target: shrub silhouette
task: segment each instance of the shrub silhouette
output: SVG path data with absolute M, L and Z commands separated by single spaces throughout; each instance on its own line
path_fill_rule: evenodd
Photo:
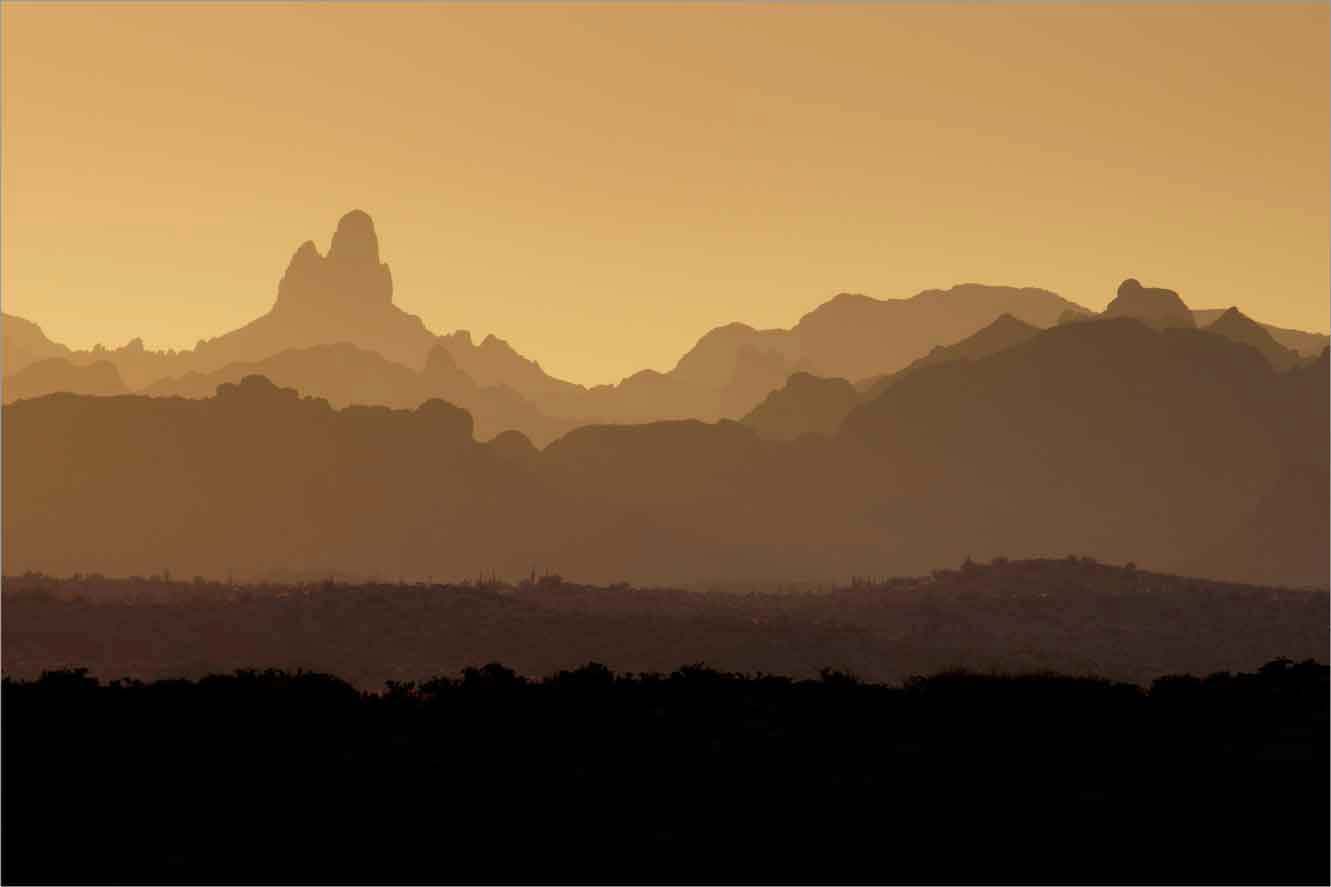
M 694 663 L 665 674 L 618 674 L 599 662 L 532 680 L 496 663 L 365 694 L 327 674 L 263 669 L 184 680 L 102 683 L 81 669 L 50 671 L 34 681 L 4 680 L 5 882 L 321 882 L 817 880 L 822 881 L 1132 881 L 1136 880 L 1301 882 L 1326 880 L 1328 668 L 1312 661 L 1275 660 L 1255 672 L 1164 677 L 1149 687 L 1050 674 L 1005 676 L 956 670 L 885 686 L 825 668 L 817 681 L 731 673 Z

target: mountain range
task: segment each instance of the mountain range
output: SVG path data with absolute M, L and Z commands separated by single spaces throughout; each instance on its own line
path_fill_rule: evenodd
M 8 315 L 3 317 L 5 402 L 58 391 L 101 395 L 131 390 L 155 396 L 205 397 L 221 385 L 256 373 L 336 405 L 373 404 L 407 408 L 439 396 L 472 412 L 482 438 L 517 429 L 540 447 L 578 425 L 744 417 L 796 373 L 846 379 L 866 389 L 914 366 L 989 352 L 1001 340 L 1093 313 L 1046 290 L 966 284 L 889 301 L 843 293 L 807 314 L 791 329 L 758 330 L 736 322 L 709 331 L 667 372 L 644 370 L 615 384 L 586 387 L 555 378 L 493 334 L 475 343 L 467 330 L 437 336 L 394 302 L 394 282 L 369 215 L 356 209 L 339 220 L 325 256 L 311 240 L 298 246 L 279 282 L 272 310 L 244 326 L 183 351 L 150 351 L 137 339 L 118 349 L 75 351 L 48 339 L 34 323 Z M 1328 337 L 1275 329 L 1216 315 L 1216 331 L 1249 342 L 1282 369 L 1315 355 Z M 1135 310 L 1145 320 L 1150 311 L 1125 305 L 1123 289 L 1106 314 Z M 40 360 L 60 360 L 70 365 L 50 364 L 21 378 L 21 371 Z M 1167 290 L 1143 290 L 1147 303 Z M 114 380 L 106 368 L 77 370 L 108 363 L 120 380 Z M 967 338 L 984 329 L 988 338 Z M 1005 327 L 991 326 L 1001 315 Z
M 916 369 L 852 411 L 828 433 L 771 441 L 743 423 L 692 420 L 576 427 L 540 451 L 514 431 L 477 443 L 470 413 L 434 398 L 409 411 L 377 406 L 334 407 L 252 375 L 203 399 L 50 395 L 4 407 L 4 571 L 84 572 L 259 576 L 286 567 L 367 576 L 386 567 L 403 576 L 523 575 L 536 566 L 591 579 L 684 582 L 705 578 L 802 578 L 920 572 L 970 556 L 1078 554 L 1274 584 L 1327 584 L 1328 356 L 1280 373 L 1250 346 L 1196 329 L 1153 329 L 1130 317 L 1056 326 L 995 354 Z
M 186 352 L 149 352 L 138 339 L 116 350 L 71 351 L 20 318 L 5 317 L 4 571 L 266 575 L 295 568 L 365 575 L 390 567 L 403 576 L 523 574 L 540 565 L 593 581 L 842 577 L 917 572 L 966 557 L 1084 554 L 1217 578 L 1322 586 L 1328 577 L 1328 354 L 1323 337 L 1268 328 L 1238 311 L 1193 312 L 1174 291 L 1126 280 L 1100 315 L 1044 290 L 967 284 L 892 301 L 841 294 L 784 330 L 729 324 L 710 331 L 668 372 L 642 371 L 615 385 L 586 387 L 558 380 L 493 335 L 476 344 L 465 330 L 438 337 L 393 302 L 393 280 L 369 217 L 357 210 L 340 220 L 326 256 L 308 241 L 295 250 L 271 312 Z

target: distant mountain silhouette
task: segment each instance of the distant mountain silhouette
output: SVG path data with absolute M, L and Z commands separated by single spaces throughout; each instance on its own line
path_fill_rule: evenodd
M 875 397 L 893 383 L 909 373 L 931 366 L 937 366 L 961 360 L 976 360 L 1026 342 L 1039 333 L 1039 329 L 1006 313 L 978 332 L 954 344 L 937 346 L 928 354 L 897 373 L 873 378 L 860 383 L 857 387 L 864 391 L 867 399 Z
M 568 423 L 550 419 L 514 391 L 500 387 L 481 388 L 457 367 L 443 344 L 436 344 L 427 356 L 424 368 L 418 372 L 376 353 L 346 342 L 285 351 L 260 361 L 230 364 L 211 373 L 193 373 L 157 382 L 142 390 L 148 396 L 210 397 L 220 384 L 238 382 L 251 374 L 266 377 L 278 386 L 294 388 L 305 395 L 324 399 L 337 408 L 353 405 L 378 405 L 410 410 L 435 397 L 461 406 L 475 417 L 478 437 L 488 439 L 508 429 L 518 429 L 542 446 L 571 427 Z
M 810 312 L 791 330 L 758 330 L 735 322 L 707 332 L 667 373 L 645 370 L 614 384 L 586 387 L 557 379 L 493 334 L 475 344 L 467 330 L 436 338 L 419 319 L 395 306 L 392 273 L 381 259 L 377 234 L 369 214 L 355 209 L 340 219 L 326 256 L 309 240 L 298 247 L 279 283 L 273 309 L 247 325 L 183 351 L 148 351 L 138 338 L 122 348 L 68 352 L 71 363 L 112 362 L 130 390 L 203 394 L 201 376 L 234 380 L 248 372 L 268 372 L 265 362 L 283 353 L 346 343 L 418 372 L 437 343 L 447 351 L 457 369 L 482 390 L 505 388 L 529 402 L 535 415 L 550 418 L 546 426 L 530 415 L 515 427 L 537 440 L 550 437 L 553 426 L 695 418 L 707 420 L 742 417 L 796 371 L 851 378 L 895 371 L 940 345 L 968 336 L 1005 311 L 1037 326 L 1051 326 L 1063 310 L 1085 310 L 1044 290 L 965 284 L 946 291 L 928 290 L 908 299 L 882 300 L 844 294 Z M 378 404 L 409 405 L 416 393 L 381 393 L 385 373 L 371 373 L 379 381 L 353 382 L 345 371 L 318 379 L 315 366 L 307 362 L 297 387 L 339 403 L 353 403 L 374 392 Z M 488 401 L 450 392 L 450 397 L 475 410 L 482 427 L 509 420 L 510 407 L 490 408 Z M 16 318 L 6 342 L 16 369 L 27 357 L 20 340 L 37 329 Z M 48 342 L 39 356 L 61 356 L 68 350 Z M 292 358 L 281 363 L 289 375 Z
M 418 370 L 436 339 L 418 318 L 399 309 L 392 303 L 393 287 L 389 266 L 380 262 L 377 236 L 368 213 L 355 209 L 340 219 L 327 256 L 321 255 L 313 242 L 307 241 L 296 250 L 278 286 L 277 298 L 271 311 L 236 330 L 198 343 L 194 349 L 182 351 L 148 351 L 139 338 L 118 349 L 97 348 L 67 353 L 70 361 L 81 365 L 109 359 L 131 389 L 138 390 L 164 379 L 195 373 L 209 373 L 233 363 L 254 363 L 288 350 L 344 342 L 352 343 Z M 14 325 L 6 315 L 6 330 Z
M 929 353 L 898 372 L 862 380 L 853 386 L 846 380 L 821 378 L 804 373 L 792 375 L 786 386 L 772 393 L 742 421 L 761 435 L 773 439 L 791 439 L 805 433 L 827 434 L 836 431 L 846 416 L 859 404 L 874 399 L 889 387 L 912 372 L 961 360 L 976 360 L 1022 343 L 1038 334 L 1040 330 L 1005 313 L 985 328 L 954 344 L 934 347 Z
M 1095 313 L 1079 308 L 1065 310 L 1058 318 L 1057 324 L 1062 325 L 1093 319 L 1098 316 Z
M 578 403 L 579 396 L 585 394 L 585 389 L 581 386 L 551 377 L 542 370 L 539 364 L 522 356 L 506 342 L 493 335 L 486 336 L 479 345 L 474 344 L 470 332 L 463 330 L 439 338 L 436 347 L 442 347 L 461 371 L 482 386 L 504 386 L 535 402 L 552 403 L 560 414 L 559 406 L 568 402 Z
M 193 356 L 194 371 L 208 371 L 236 362 L 257 361 L 286 350 L 345 341 L 376 352 L 393 361 L 419 370 L 436 338 L 418 318 L 393 305 L 393 281 L 388 265 L 380 262 L 378 238 L 370 215 L 355 209 L 340 219 L 326 256 L 320 254 L 314 243 L 306 240 L 294 254 L 278 286 L 277 301 L 268 313 L 233 332 L 199 343 Z
M 1328 470 L 1327 364 L 1279 374 L 1253 349 L 1198 329 L 1154 331 L 1135 320 L 1118 318 L 1056 327 L 991 356 L 921 368 L 850 413 L 838 434 L 772 442 L 740 423 L 691 421 L 577 428 L 539 452 L 509 434 L 478 445 L 467 413 L 436 400 L 411 411 L 329 405 L 253 378 L 201 400 L 49 396 L 4 407 L 4 572 L 109 573 L 258 574 L 276 565 L 369 574 L 390 565 L 401 575 L 525 575 L 534 563 L 589 580 L 689 581 L 706 578 L 813 577 L 910 573 L 964 558 L 1077 553 L 1220 575 L 1222 567 L 1268 583 L 1326 584 L 1328 559 L 1326 518 L 1300 505 L 1285 515 L 1279 504 L 1292 474 L 1315 479 Z M 1255 515 L 1290 547 L 1287 556 L 1273 560 L 1230 544 Z
M 1048 290 L 972 284 L 957 285 L 947 290 L 927 290 L 907 299 L 881 300 L 845 293 L 804 316 L 793 331 L 799 340 L 799 352 L 809 363 L 810 369 L 822 374 L 857 380 L 895 371 L 926 355 L 934 346 L 956 342 L 984 328 L 1005 312 L 1035 327 L 1050 328 L 1066 310 L 1086 310 Z
M 3 324 L 3 373 L 6 377 L 39 360 L 68 356 L 70 349 L 47 338 L 39 326 L 23 318 L 4 313 L 0 318 Z
M 102 396 L 129 393 L 114 366 L 107 360 L 81 366 L 73 364 L 64 357 L 52 357 L 30 363 L 4 380 L 4 402 L 8 403 L 21 399 L 41 396 L 54 392 L 67 392 L 75 394 Z
M 144 388 L 141 393 L 155 397 L 207 398 L 212 396 L 220 384 L 238 382 L 250 375 L 265 376 L 279 386 L 297 389 L 304 395 L 326 399 L 335 407 L 357 404 L 376 404 L 400 408 L 413 408 L 426 399 L 420 373 L 369 350 L 345 342 L 284 350 L 263 360 L 233 363 L 209 373 L 192 372 L 180 377 L 160 380 Z
M 1052 326 L 1063 309 L 1085 310 L 1045 290 L 963 284 L 946 291 L 929 290 L 907 299 L 883 300 L 843 293 L 806 315 L 792 328 L 759 330 L 739 322 L 711 329 L 668 373 L 642 372 L 614 386 L 600 386 L 591 390 L 590 406 L 564 413 L 604 421 L 645 421 L 662 418 L 736 419 L 750 413 L 764 397 L 782 387 L 793 373 L 852 379 L 893 372 L 926 355 L 932 347 L 957 341 L 983 328 L 1002 313 L 1014 314 L 1037 326 Z
M 1102 317 L 1133 317 L 1155 328 L 1201 328 L 1254 347 L 1278 369 L 1288 369 L 1301 359 L 1314 358 L 1331 344 L 1331 336 L 1276 327 L 1252 320 L 1237 308 L 1190 310 L 1175 291 L 1159 288 L 1146 288 L 1134 279 L 1127 279 L 1120 285 L 1116 297 L 1100 315 L 1079 310 L 1068 310 L 1058 321 L 1060 325 Z
M 845 431 L 871 448 L 903 486 L 893 494 L 919 507 L 907 509 L 885 500 L 881 520 L 888 526 L 910 523 L 925 538 L 986 540 L 992 552 L 1039 542 L 1056 550 L 1084 545 L 1102 557 L 1162 561 L 1202 548 L 1231 532 L 1233 518 L 1256 509 L 1291 463 L 1306 459 L 1326 470 L 1328 412 L 1325 379 L 1306 385 L 1302 377 L 1277 374 L 1254 350 L 1197 330 L 1152 331 L 1132 319 L 1077 323 L 1044 332 L 1026 344 L 973 363 L 953 363 L 912 374 L 846 418 Z M 1290 563 L 1270 576 L 1286 582 L 1325 582 L 1325 566 L 1311 573 Z M 1305 562 L 1325 562 L 1327 532 Z M 1272 532 L 1304 532 L 1280 522 Z
M 1109 318 L 1128 317 L 1137 319 L 1156 329 L 1175 328 L 1196 328 L 1196 323 L 1192 314 L 1177 292 L 1168 289 L 1143 287 L 1136 279 L 1129 278 L 1120 284 L 1116 296 L 1105 309 L 1103 316 Z
M 1300 362 L 1300 355 L 1295 351 L 1280 345 L 1264 327 L 1247 317 L 1236 307 L 1231 307 L 1205 328 L 1209 332 L 1221 335 L 1235 342 L 1252 346 L 1277 370 L 1289 370 Z
M 1277 343 L 1296 352 L 1303 358 L 1315 358 L 1331 344 L 1331 336 L 1321 334 L 1283 328 L 1263 323 L 1261 327 L 1268 332 Z M 1191 311 L 1199 328 L 1208 328 L 1229 309 L 1202 309 Z
M 856 381 L 861 390 L 902 370 L 991 353 L 995 346 L 977 338 L 971 351 L 949 350 L 1006 315 L 1008 328 L 989 331 L 997 339 L 1096 314 L 1042 289 L 962 284 L 947 290 L 927 290 L 909 298 L 882 300 L 844 293 L 808 313 L 793 328 L 761 330 L 736 322 L 710 330 L 668 371 L 641 370 L 616 384 L 585 387 L 552 377 L 502 339 L 490 334 L 476 344 L 467 330 L 437 338 L 421 321 L 394 305 L 394 280 L 382 257 L 371 216 L 356 209 L 340 219 L 326 255 L 307 240 L 295 252 L 279 283 L 273 309 L 249 324 L 184 351 L 149 351 L 138 338 L 119 348 L 69 352 L 22 319 L 5 316 L 5 370 L 7 375 L 38 358 L 62 356 L 80 367 L 109 360 L 130 390 L 205 396 L 219 383 L 259 372 L 337 405 L 363 402 L 411 408 L 425 397 L 441 396 L 472 411 L 483 436 L 513 428 L 540 444 L 577 425 L 744 417 L 795 373 Z M 1192 317 L 1175 292 L 1145 288 L 1129 279 L 1105 314 L 1135 316 L 1157 326 L 1190 326 Z M 340 369 L 325 346 L 349 345 L 420 374 L 439 346 L 451 359 L 448 380 L 425 383 L 346 351 L 350 363 Z M 1324 346 L 1327 337 L 1268 328 L 1272 335 L 1311 356 Z M 358 378 L 351 367 L 364 369 L 367 378 Z
M 771 439 L 792 439 L 806 433 L 829 434 L 835 433 L 846 416 L 861 400 L 852 384 L 843 379 L 825 379 L 805 373 L 794 373 L 784 387 L 772 392 L 742 420 L 745 425 L 755 430 L 760 436 Z

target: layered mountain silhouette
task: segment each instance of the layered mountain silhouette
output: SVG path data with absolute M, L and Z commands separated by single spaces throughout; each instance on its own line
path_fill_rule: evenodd
M 914 374 L 848 416 L 843 430 L 875 450 L 908 487 L 906 501 L 923 504 L 907 514 L 889 507 L 887 520 L 912 520 L 934 538 L 986 538 L 1000 549 L 1029 537 L 1060 548 L 1079 538 L 1103 556 L 1154 559 L 1207 546 L 1207 540 L 1225 536 L 1267 496 L 1291 467 L 1302 462 L 1324 470 L 1326 464 L 1327 378 L 1278 373 L 1253 349 L 1200 331 L 1173 329 L 1155 332 L 1133 320 L 1119 319 L 1062 326 L 985 360 L 950 364 Z M 1301 571 L 1287 564 L 1286 582 Z
M 19 399 L 39 396 L 55 391 L 104 396 L 129 393 L 114 365 L 108 361 L 100 361 L 83 365 L 77 365 L 62 357 L 51 357 L 30 363 L 5 379 L 3 393 L 6 404 Z
M 1060 325 L 997 353 L 913 370 L 850 414 L 833 433 L 768 441 L 743 423 L 686 421 L 575 428 L 540 452 L 511 433 L 478 444 L 469 414 L 435 399 L 411 410 L 356 406 L 340 409 L 253 376 L 203 399 L 55 395 L 7 405 L 4 418 L 4 570 L 74 572 L 262 575 L 280 566 L 370 575 L 389 565 L 399 576 L 525 574 L 534 564 L 597 581 L 879 575 L 918 572 L 967 557 L 1079 554 L 1284 584 L 1327 584 L 1327 515 L 1297 501 L 1307 484 L 1328 473 L 1328 378 L 1325 362 L 1278 373 L 1254 348 L 1199 329 L 1152 329 L 1133 318 Z M 1278 559 L 1237 545 L 1255 521 L 1289 547 Z
M 806 315 L 793 328 L 761 330 L 736 322 L 709 331 L 668 371 L 643 370 L 614 385 L 586 387 L 552 377 L 502 339 L 490 334 L 477 343 L 466 330 L 439 337 L 394 303 L 394 282 L 369 214 L 356 209 L 340 219 L 325 255 L 311 240 L 299 245 L 281 278 L 272 310 L 249 324 L 184 351 L 150 351 L 137 339 L 120 348 L 74 352 L 47 339 L 34 324 L 4 316 L 6 378 L 39 358 L 62 357 L 78 367 L 109 361 L 128 389 L 155 395 L 208 397 L 219 384 L 259 373 L 337 406 L 362 403 L 408 408 L 439 396 L 471 410 L 483 437 L 516 429 L 540 446 L 576 425 L 745 417 L 796 373 L 854 381 L 863 390 L 891 384 L 904 371 L 957 359 L 981 357 L 1038 329 L 1097 315 L 1046 290 L 966 284 L 889 301 L 843 293 Z M 1192 314 L 1173 291 L 1147 288 L 1126 280 L 1105 315 L 1135 317 L 1155 326 L 1190 326 Z M 88 393 L 113 389 L 81 384 L 49 369 L 16 385 L 7 400 L 67 389 Z M 1280 367 L 1291 365 L 1287 355 L 1231 319 L 1214 331 L 1247 341 Z M 1280 341 L 1296 341 L 1304 357 L 1315 355 L 1326 337 L 1265 328 Z M 824 430 L 832 414 L 823 410 L 808 430 Z M 806 397 L 813 391 L 802 381 L 797 396 Z
M 346 341 L 376 352 L 397 363 L 419 369 L 436 339 L 417 316 L 408 314 L 393 303 L 393 279 L 388 265 L 380 261 L 378 237 L 369 214 L 355 209 L 340 219 L 325 257 L 310 240 L 296 250 L 278 286 L 277 299 L 269 313 L 232 332 L 200 343 L 195 350 L 196 371 L 204 371 L 231 363 L 260 360 L 285 350 Z
M 1195 328 L 1196 322 L 1192 314 L 1177 292 L 1162 288 L 1147 288 L 1131 277 L 1120 284 L 1116 296 L 1105 309 L 1103 317 L 1133 317 L 1157 329 L 1176 328 Z
M 0 318 L 3 323 L 3 373 L 6 378 L 38 360 L 66 357 L 71 349 L 52 341 L 46 336 L 38 325 L 22 318 L 4 313 Z
M 860 402 L 860 395 L 850 383 L 843 379 L 826 379 L 806 373 L 795 373 L 782 388 L 771 393 L 742 420 L 745 425 L 753 429 L 762 437 L 779 440 L 795 438 L 805 433 L 828 434 L 836 432 L 844 419 Z
M 908 299 L 880 300 L 844 293 L 804 317 L 793 329 L 758 330 L 736 322 L 709 331 L 667 372 L 643 370 L 614 385 L 586 387 L 557 379 L 493 334 L 476 343 L 466 330 L 439 337 L 394 303 L 394 280 L 382 256 L 371 216 L 356 209 L 340 219 L 325 256 L 311 240 L 299 245 L 279 283 L 273 309 L 249 324 L 184 351 L 149 352 L 138 339 L 121 348 L 72 352 L 45 339 L 36 327 L 18 318 L 6 318 L 6 375 L 39 357 L 62 356 L 80 366 L 109 360 L 129 389 L 157 395 L 208 396 L 216 384 L 259 371 L 337 404 L 367 402 L 397 406 L 419 404 L 417 386 L 404 382 L 387 391 L 388 379 L 408 379 L 400 370 L 366 365 L 366 356 L 349 351 L 310 350 L 342 344 L 375 354 L 407 371 L 421 373 L 434 350 L 441 346 L 467 381 L 455 389 L 426 392 L 451 396 L 475 412 L 486 433 L 512 427 L 541 442 L 559 429 L 585 423 L 615 423 L 694 418 L 709 420 L 742 417 L 796 371 L 852 377 L 896 371 L 929 351 L 980 329 L 997 315 L 1010 312 L 1037 326 L 1050 326 L 1064 310 L 1083 310 L 1045 290 L 968 285 L 928 291 Z M 339 354 L 351 361 L 340 369 L 334 364 Z M 368 379 L 355 379 L 354 368 L 366 370 Z
M 742 421 L 763 436 L 775 439 L 790 439 L 806 433 L 826 434 L 836 431 L 847 415 L 859 404 L 874 399 L 896 382 L 921 369 L 963 360 L 976 360 L 1025 342 L 1039 333 L 1039 329 L 1023 322 L 1008 314 L 1003 314 L 987 327 L 955 344 L 937 347 L 899 372 L 864 379 L 853 386 L 845 379 L 826 379 L 804 374 L 793 375 L 786 386 L 772 393 Z
M 1297 352 L 1279 344 L 1271 334 L 1263 327 L 1243 314 L 1237 307 L 1231 307 L 1205 328 L 1210 332 L 1223 336 L 1233 341 L 1253 347 L 1274 367 L 1279 370 L 1289 370 L 1299 363 L 1301 359 Z
M 1279 327 L 1261 322 L 1260 326 L 1279 344 L 1297 353 L 1301 359 L 1315 359 L 1325 349 L 1331 345 L 1331 336 Z M 1192 311 L 1198 328 L 1208 328 L 1229 309 L 1201 309 Z
M 865 392 L 867 397 L 872 398 L 909 373 L 931 366 L 937 366 L 961 360 L 973 360 L 988 356 L 1025 342 L 1037 335 L 1040 329 L 1005 313 L 977 333 L 951 345 L 936 346 L 928 355 L 915 361 L 897 373 L 872 378 L 859 383 L 858 387 Z
M 588 388 L 557 379 L 493 334 L 476 343 L 465 330 L 438 337 L 394 304 L 393 281 L 369 216 L 357 210 L 340 220 L 326 255 L 305 242 L 290 261 L 271 311 L 242 328 L 182 352 L 150 352 L 139 339 L 115 350 L 70 351 L 21 318 L 5 316 L 4 570 L 266 574 L 290 567 L 365 575 L 389 566 L 402 575 L 525 574 L 535 563 L 594 581 L 823 577 L 914 572 L 968 557 L 1086 554 L 1220 578 L 1323 586 L 1327 581 L 1328 373 L 1324 338 L 1264 327 L 1238 311 L 1192 312 L 1176 292 L 1126 279 L 1099 316 L 1048 291 L 967 284 L 891 301 L 841 294 L 786 329 L 759 330 L 737 322 L 712 329 L 667 372 L 642 371 L 616 384 Z
M 568 422 L 547 418 L 527 400 L 509 388 L 498 386 L 482 388 L 458 368 L 444 343 L 436 343 L 427 354 L 424 367 L 418 372 L 350 342 L 287 350 L 263 360 L 231 364 L 210 373 L 195 373 L 154 383 L 143 390 L 148 396 L 202 398 L 210 397 L 222 383 L 237 383 L 249 376 L 263 376 L 279 386 L 293 388 L 308 396 L 326 399 L 334 408 L 355 405 L 381 405 L 408 410 L 430 399 L 440 398 L 465 409 L 475 417 L 477 436 L 486 440 L 506 430 L 521 428 L 540 447 L 571 427 Z

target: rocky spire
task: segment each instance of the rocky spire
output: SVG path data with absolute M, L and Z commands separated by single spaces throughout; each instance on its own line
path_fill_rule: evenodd
M 380 264 L 378 240 L 373 221 L 366 212 L 358 209 L 349 212 L 342 217 L 332 238 L 328 260 L 353 266 L 376 266 Z
M 352 313 L 369 306 L 392 304 L 392 278 L 388 266 L 380 262 L 378 238 L 371 217 L 362 210 L 353 210 L 342 217 L 333 236 L 327 257 L 322 256 L 312 241 L 304 242 L 293 256 L 279 285 L 277 307 L 281 310 L 311 310 L 341 314 Z

